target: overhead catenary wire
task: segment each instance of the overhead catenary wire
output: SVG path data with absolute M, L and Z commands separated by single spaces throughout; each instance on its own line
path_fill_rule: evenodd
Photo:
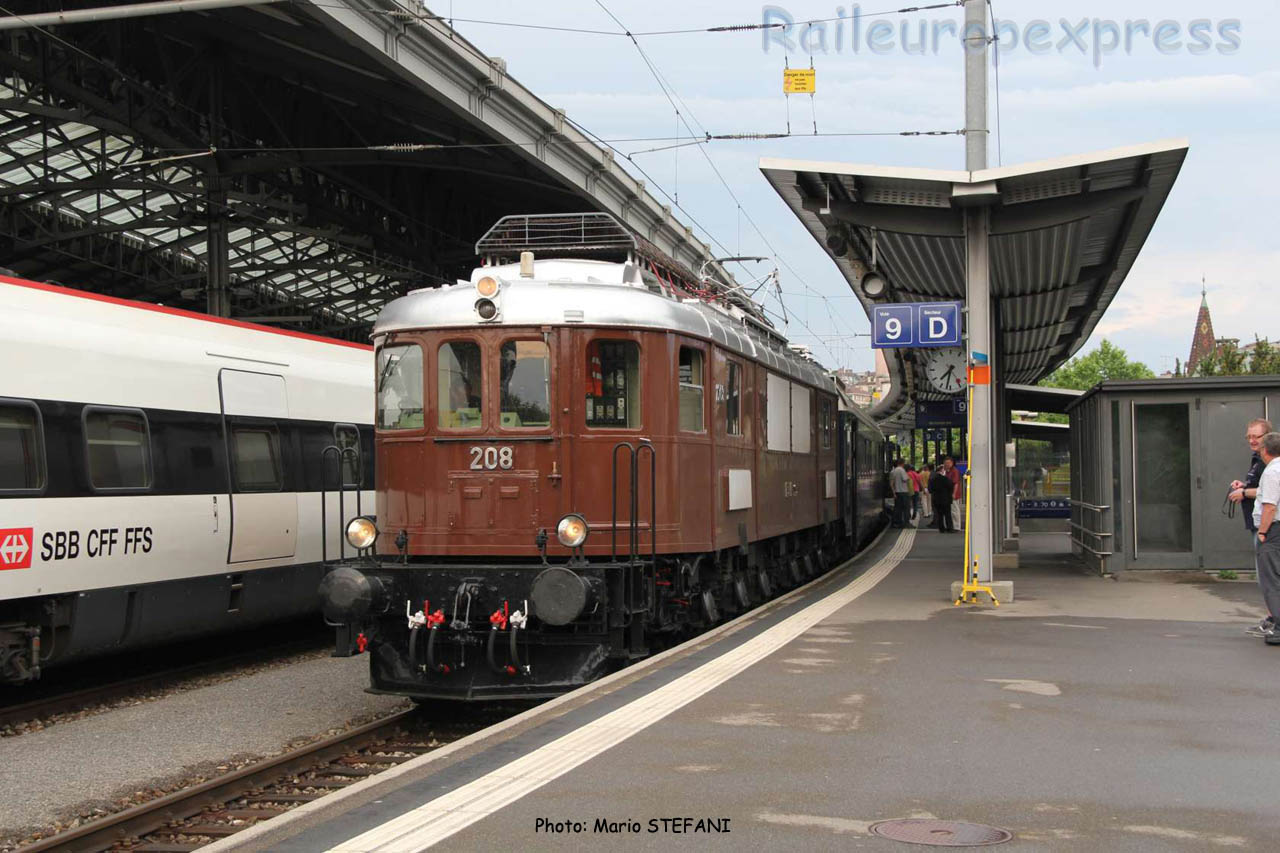
M 756 233 L 772 254 L 803 287 L 820 296 L 781 255 L 748 212 L 743 207 L 741 201 L 704 147 L 698 148 L 725 190 Z M 685 119 L 686 115 L 706 134 L 705 128 L 662 74 L 636 39 L 632 38 L 632 42 L 665 96 L 691 135 L 696 133 Z M 605 5 L 602 0 L 595 0 L 596 4 L 616 23 L 625 30 L 625 25 Z M 783 312 L 784 325 L 790 321 L 779 286 L 777 297 Z M 840 325 L 829 303 L 824 302 L 828 317 L 834 326 Z M 834 351 L 827 349 L 833 359 L 839 361 Z M 808 324 L 801 320 L 801 324 L 808 328 Z
M 660 36 L 739 33 L 783 29 L 825 23 L 848 21 L 849 17 L 844 15 L 804 19 L 787 23 L 779 22 L 732 24 L 632 32 L 623 27 L 623 32 L 593 28 L 486 19 L 461 18 L 451 15 L 436 15 L 409 9 L 388 9 L 362 8 L 361 13 L 441 22 L 453 29 L 455 23 L 611 37 L 656 37 Z M 858 12 L 858 18 L 882 17 L 963 6 L 963 0 L 882 10 L 873 12 Z M 295 0 L 300 5 L 321 8 L 348 9 L 345 5 Z
M 778 251 L 742 204 L 739 198 L 718 167 L 705 149 L 700 148 L 701 153 L 725 190 L 756 233 L 772 254 L 803 287 L 824 299 L 824 306 L 834 327 L 840 325 L 829 303 L 825 303 L 825 297 L 809 285 Z M 631 40 L 670 103 L 681 117 L 688 116 L 705 135 L 706 129 L 698 120 L 693 112 L 635 39 Z M 625 27 L 619 19 L 603 5 L 602 0 L 594 0 L 619 26 Z M 691 135 L 695 135 L 693 128 L 685 121 L 685 126 Z

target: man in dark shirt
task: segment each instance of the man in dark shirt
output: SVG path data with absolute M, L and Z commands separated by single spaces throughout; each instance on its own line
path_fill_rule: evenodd
M 1263 436 L 1273 431 L 1272 423 L 1264 418 L 1255 418 L 1247 424 L 1246 439 L 1252 452 L 1250 466 L 1243 479 L 1232 480 L 1228 500 L 1240 503 L 1245 525 L 1252 539 L 1256 539 L 1253 518 L 1253 511 L 1261 475 L 1265 466 L 1260 454 L 1260 446 Z M 1274 614 L 1268 614 L 1258 625 L 1247 628 L 1247 633 L 1261 636 L 1275 624 Z M 1262 579 L 1259 575 L 1258 582 L 1262 586 Z
M 953 497 L 953 484 L 940 466 L 934 469 L 930 475 L 927 486 L 930 493 L 933 506 L 933 514 L 939 533 L 955 532 L 951 508 Z

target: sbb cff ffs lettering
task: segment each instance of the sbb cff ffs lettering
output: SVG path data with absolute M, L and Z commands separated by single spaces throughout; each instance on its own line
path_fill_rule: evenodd
M 44 532 L 41 542 L 41 559 L 45 561 L 76 559 L 83 553 L 87 558 L 108 557 L 118 555 L 148 554 L 153 548 L 153 529 L 149 526 L 132 526 L 123 528 L 95 528 L 82 535 L 78 530 Z

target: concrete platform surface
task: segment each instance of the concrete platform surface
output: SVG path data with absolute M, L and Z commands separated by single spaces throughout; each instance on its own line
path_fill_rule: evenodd
M 601 848 L 646 849 L 894 849 L 899 844 L 870 834 L 871 823 L 888 818 L 933 817 L 997 825 L 1015 833 L 1008 850 L 1273 850 L 1280 847 L 1280 801 L 1269 782 L 1280 762 L 1280 649 L 1243 635 L 1259 608 L 1236 584 L 1122 584 L 1072 571 L 1052 560 L 1017 570 L 1018 601 L 998 609 L 950 606 L 940 597 L 959 569 L 959 538 L 908 532 L 912 549 L 874 586 L 865 582 L 891 555 L 892 537 L 844 574 L 686 654 L 676 654 L 636 677 L 575 698 L 439 759 L 420 759 L 390 782 L 378 783 L 218 845 L 216 850 L 419 850 L 441 841 L 452 850 Z M 694 698 L 657 715 L 651 712 L 666 687 L 690 682 L 831 597 L 860 570 L 867 592 L 831 611 L 760 661 L 708 689 L 685 687 Z M 373 845 L 370 834 L 391 821 L 405 831 Z M 429 831 L 413 831 L 415 815 L 439 811 Z M 605 721 L 613 723 L 590 743 L 575 736 Z

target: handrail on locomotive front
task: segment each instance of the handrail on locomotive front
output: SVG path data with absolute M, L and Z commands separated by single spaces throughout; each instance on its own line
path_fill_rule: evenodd
M 341 527 L 346 518 L 345 507 L 345 492 L 354 490 L 356 503 L 356 517 L 363 516 L 362 503 L 362 488 L 363 472 L 360 467 L 360 457 L 356 448 L 350 447 L 341 448 L 335 444 L 327 446 L 322 450 L 321 473 L 321 537 L 322 565 L 327 565 L 327 480 L 325 466 L 332 451 L 335 465 L 339 504 L 338 508 L 340 529 L 339 542 L 340 551 L 339 560 L 345 561 L 346 536 Z M 353 462 L 352 470 L 356 472 L 355 483 L 350 485 L 345 482 L 343 475 L 343 464 L 348 454 L 350 454 Z
M 617 532 L 618 450 L 627 449 L 630 465 L 629 503 L 630 509 L 628 533 L 629 537 L 628 561 L 634 563 L 639 557 L 638 480 L 638 463 L 641 452 L 648 449 L 650 461 L 650 489 L 651 503 L 649 521 L 651 558 L 656 565 L 656 452 L 651 442 L 641 438 L 638 448 L 625 440 L 614 446 L 611 456 L 612 469 L 611 492 L 611 559 L 617 563 Z

